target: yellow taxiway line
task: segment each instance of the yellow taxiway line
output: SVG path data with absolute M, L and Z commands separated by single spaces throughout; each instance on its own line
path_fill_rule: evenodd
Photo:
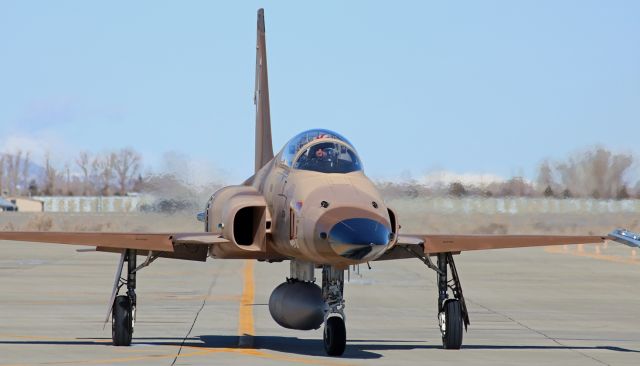
M 255 335 L 255 331 L 253 311 L 253 306 L 255 298 L 255 288 L 254 269 L 255 261 L 246 259 L 243 271 L 243 290 L 240 301 L 238 325 L 239 347 L 246 348 L 253 348 L 253 336 Z

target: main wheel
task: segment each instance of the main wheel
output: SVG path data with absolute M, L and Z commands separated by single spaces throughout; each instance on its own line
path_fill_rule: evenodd
M 441 326 L 443 346 L 446 349 L 460 349 L 462 345 L 463 333 L 463 323 L 462 308 L 460 302 L 457 300 L 450 300 L 445 304 L 444 311 L 444 321 Z
M 346 346 L 346 330 L 344 321 L 341 317 L 335 316 L 327 319 L 325 324 L 323 336 L 325 351 L 330 356 L 340 356 L 344 353 Z
M 131 343 L 133 331 L 133 311 L 131 302 L 129 297 L 125 295 L 120 295 L 115 298 L 112 313 L 112 337 L 113 345 L 118 346 L 129 346 Z

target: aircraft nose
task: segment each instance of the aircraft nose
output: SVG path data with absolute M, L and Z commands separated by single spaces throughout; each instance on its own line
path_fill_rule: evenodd
M 375 220 L 367 218 L 350 218 L 338 222 L 330 230 L 328 239 L 332 249 L 338 254 L 346 258 L 354 260 L 366 260 L 374 257 L 384 251 L 391 240 L 391 229 L 387 227 L 383 224 Z

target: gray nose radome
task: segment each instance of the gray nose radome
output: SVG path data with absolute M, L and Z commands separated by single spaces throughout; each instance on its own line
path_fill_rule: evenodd
M 365 260 L 376 256 L 385 250 L 391 239 L 391 229 L 379 222 L 368 218 L 349 218 L 341 221 L 334 225 L 329 233 L 329 242 L 332 248 L 335 252 L 343 257 L 355 260 Z

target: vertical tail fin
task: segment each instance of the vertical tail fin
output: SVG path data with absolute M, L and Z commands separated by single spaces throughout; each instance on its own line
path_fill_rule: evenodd
M 257 29 L 256 64 L 255 89 L 254 103 L 256 107 L 255 153 L 255 170 L 256 172 L 265 165 L 273 158 L 269 98 L 267 67 L 264 11 L 262 8 L 258 10 Z

